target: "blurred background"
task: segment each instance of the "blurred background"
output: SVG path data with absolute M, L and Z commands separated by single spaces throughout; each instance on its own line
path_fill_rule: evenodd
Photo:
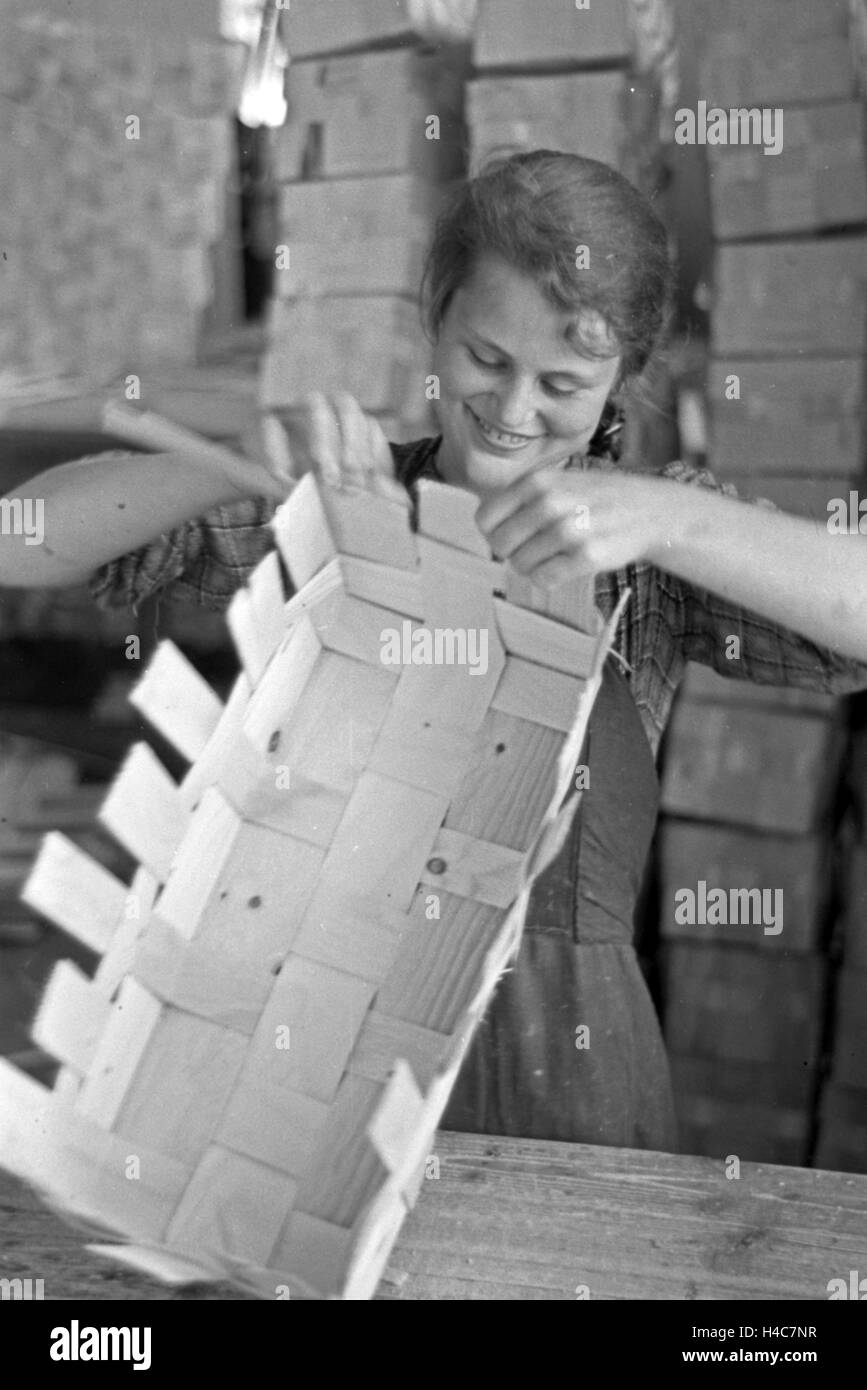
M 628 466 L 655 471 L 675 457 L 706 465 L 741 491 L 826 522 L 828 501 L 858 489 L 865 467 L 865 358 L 867 347 L 867 189 L 864 111 L 867 2 L 854 0 L 591 0 L 579 23 L 564 0 L 176 0 L 0 0 L 0 495 L 50 466 L 121 444 L 97 426 L 99 400 L 131 401 L 234 448 L 250 449 L 263 408 L 280 416 L 309 390 L 349 389 L 396 440 L 434 432 L 424 391 L 429 349 L 418 324 L 417 290 L 426 241 L 443 191 L 496 148 L 548 146 L 609 160 L 655 200 L 680 269 L 674 337 L 629 403 L 624 454 Z M 867 702 L 749 686 L 690 667 L 661 756 L 663 810 L 638 922 L 640 952 L 671 1051 L 685 1152 L 867 1172 Z M 157 640 L 170 636 L 222 694 L 237 668 L 222 615 L 151 601 L 137 611 L 99 611 L 84 591 L 0 591 L 0 1052 L 44 1077 L 52 1068 L 27 1030 L 49 967 L 62 955 L 93 962 L 18 898 L 43 833 L 57 828 L 126 880 L 134 865 L 95 819 L 107 785 L 130 745 L 145 735 L 173 771 L 173 757 L 126 700 Z M 786 925 L 778 936 L 754 926 L 681 926 L 674 920 L 675 891 L 705 879 L 709 887 L 783 889 Z M 675 112 L 698 104 L 783 108 L 784 149 L 677 144 Z M 733 412 L 724 384 L 735 373 L 742 401 Z

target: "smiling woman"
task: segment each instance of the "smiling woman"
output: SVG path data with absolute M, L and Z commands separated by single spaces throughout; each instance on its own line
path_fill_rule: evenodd
M 185 452 L 99 457 L 61 466 L 28 482 L 28 495 L 44 499 L 45 544 L 27 550 L 24 536 L 6 536 L 0 554 L 0 584 L 61 585 L 87 577 L 100 604 L 134 606 L 156 592 L 222 609 L 275 542 L 268 523 L 304 469 L 407 500 L 421 477 L 445 480 L 479 497 L 476 523 L 498 558 L 538 585 L 555 587 L 594 575 L 596 603 L 607 619 L 627 592 L 631 595 L 596 702 L 575 780 L 582 798 L 562 852 L 535 883 L 516 967 L 505 977 L 469 1052 L 445 1120 L 463 1130 L 666 1150 L 676 1146 L 668 1067 L 659 1027 L 632 945 L 633 913 L 658 809 L 655 754 L 687 661 L 703 662 L 728 677 L 840 694 L 867 686 L 867 540 L 820 530 L 808 521 L 742 502 L 709 475 L 672 462 L 660 477 L 628 472 L 617 464 L 617 395 L 647 364 L 665 323 L 671 277 L 665 232 L 650 206 L 613 168 L 577 156 L 538 150 L 499 162 L 460 188 L 438 224 L 424 279 L 424 320 L 434 345 L 439 434 L 391 447 L 352 397 L 313 398 L 278 461 L 203 457 Z M 740 637 L 740 660 L 727 660 L 732 633 Z

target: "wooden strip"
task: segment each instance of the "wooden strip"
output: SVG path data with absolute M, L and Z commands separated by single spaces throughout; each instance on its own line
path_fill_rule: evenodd
M 475 494 L 423 477 L 417 484 L 419 503 L 418 530 L 420 535 L 440 541 L 453 548 L 490 560 L 491 556 L 490 546 L 476 524 L 475 516 L 480 504 Z
M 406 1204 L 399 1182 L 389 1175 L 379 1186 L 372 1200 L 360 1210 L 353 1231 L 352 1258 L 346 1277 L 343 1295 L 345 1300 L 370 1300 L 374 1295 L 407 1212 Z
M 347 594 L 403 616 L 420 619 L 425 615 L 421 591 L 420 573 L 352 556 L 340 556 L 340 568 Z
M 107 950 L 101 960 L 94 976 L 94 984 L 110 999 L 124 976 L 131 970 L 138 940 L 149 918 L 158 890 L 157 880 L 143 868 L 138 868 L 126 898 L 123 915 Z
M 379 1190 L 388 1174 L 365 1132 L 382 1096 L 382 1085 L 357 1076 L 345 1076 L 330 1110 L 307 1174 L 299 1184 L 295 1209 L 343 1227 L 350 1227 Z
M 101 954 L 106 950 L 123 915 L 127 892 L 125 885 L 99 863 L 85 854 L 64 835 L 53 831 L 44 840 L 21 893 L 22 902 L 68 932 L 89 949 Z
M 283 637 L 286 625 L 285 607 L 286 601 L 278 553 L 272 550 L 260 563 L 253 572 L 246 586 L 235 593 L 227 611 L 228 626 L 245 671 L 252 685 L 257 685 Z
M 385 1014 L 373 1008 L 368 1014 L 349 1061 L 348 1074 L 364 1076 L 373 1081 L 385 1083 L 400 1058 L 407 1063 L 419 1087 L 425 1091 L 442 1064 L 449 1040 L 446 1035 Z
M 503 911 L 444 893 L 431 894 L 429 889 L 419 889 L 410 912 L 411 925 L 392 969 L 377 994 L 376 1010 L 443 1034 L 450 1034 L 476 993 L 476 984 L 488 950 L 500 930 Z
M 360 979 L 377 984 L 387 977 L 401 947 L 401 934 L 406 922 L 402 914 L 383 911 L 379 903 L 366 903 L 342 889 L 339 883 L 336 890 L 327 882 L 316 892 L 307 910 L 299 932 L 292 942 L 293 954 L 334 967 Z
M 217 955 L 209 944 L 187 941 L 168 923 L 153 915 L 140 939 L 130 965 L 138 982 L 162 1002 L 225 1028 L 251 1036 L 254 1032 L 273 985 L 273 966 L 264 960 L 257 970 L 251 963 L 249 949 L 245 954 L 243 940 L 238 940 L 229 954 Z
M 282 1087 L 324 1102 L 332 1101 L 375 992 L 375 987 L 334 968 L 292 955 L 283 964 L 251 1044 L 245 1075 L 261 1076 L 266 1084 Z
M 415 538 L 409 527 L 409 497 L 405 494 L 397 501 L 367 490 L 348 486 L 338 489 L 328 487 L 322 490 L 322 501 L 337 550 L 342 555 L 356 556 L 406 570 L 414 570 L 418 561 Z
M 372 772 L 365 772 L 359 778 L 323 866 L 323 875 L 332 876 L 331 882 L 352 883 L 355 894 L 378 898 L 399 911 L 408 909 L 434 840 L 448 808 L 448 798 L 406 786 Z
M 494 599 L 494 606 L 500 634 L 506 652 L 547 668 L 552 668 L 572 676 L 587 679 L 593 673 L 598 645 L 598 639 L 564 624 L 499 599 Z
M 97 1043 L 92 1064 L 83 1081 L 75 1107 L 76 1112 L 106 1129 L 112 1128 L 162 1012 L 160 1003 L 133 978 L 127 975 L 121 983 L 117 998 L 111 1007 L 111 1014 Z
M 394 705 L 389 710 L 367 763 L 369 770 L 404 783 L 452 798 L 464 780 L 474 745 L 473 735 L 457 728 L 444 729 L 433 726 L 426 709 Z
M 387 635 L 395 630 L 396 615 L 388 610 L 349 596 L 340 589 L 323 598 L 308 610 L 310 618 L 322 647 L 374 666 L 386 665 L 385 657 Z
M 308 1169 L 328 1115 L 328 1105 L 280 1085 L 275 1085 L 249 1068 L 242 1084 L 234 1088 L 215 1132 L 215 1140 L 229 1149 L 260 1161 L 299 1180 Z
M 557 785 L 562 734 L 538 724 L 492 711 L 475 737 L 473 755 L 467 762 L 466 779 L 459 793 L 452 799 L 445 822 L 446 827 L 472 835 L 482 835 L 499 844 L 526 852 L 535 840 Z
M 93 985 L 90 979 L 72 961 L 59 961 L 50 976 L 31 1029 L 32 1040 L 56 1059 L 82 1074 L 86 1072 L 93 1059 L 98 1037 L 108 1018 L 110 1007 L 106 999 Z
M 534 585 L 507 565 L 504 588 L 506 600 L 510 603 L 557 620 L 590 635 L 598 635 L 603 629 L 603 619 L 596 606 L 594 577 L 580 578 L 551 590 Z
M 210 1145 L 198 1165 L 172 1219 L 167 1232 L 168 1241 L 178 1253 L 195 1258 L 198 1252 L 212 1252 L 226 1271 L 230 1272 L 235 1261 L 250 1261 L 264 1265 L 274 1244 L 274 1232 L 282 1227 L 294 1201 L 296 1185 L 293 1179 L 256 1161 L 234 1153 L 218 1145 Z
M 222 704 L 211 688 L 172 642 L 167 640 L 160 642 L 145 672 L 130 694 L 130 703 L 191 763 L 200 756 L 216 729 L 223 711 Z
M 175 861 L 157 904 L 160 915 L 175 927 L 184 938 L 191 939 L 197 931 L 207 904 L 223 871 L 224 864 L 235 842 L 241 823 L 238 815 L 218 790 L 211 788 L 203 793 L 196 809 L 190 818 L 188 831 L 179 847 Z
M 217 960 L 244 944 L 251 965 L 266 970 L 284 958 L 298 930 L 321 873 L 325 854 L 321 848 L 269 829 L 236 821 L 234 830 L 222 823 L 225 803 L 217 807 L 219 814 L 213 821 L 204 800 L 196 819 L 196 844 L 185 842 L 174 872 L 158 902 L 158 912 L 187 939 L 195 939 L 202 950 L 211 950 Z M 213 793 L 213 801 L 221 800 L 219 793 Z M 209 840 L 208 831 L 213 826 L 213 839 Z
M 250 698 L 242 724 L 243 732 L 253 748 L 262 753 L 269 751 L 275 737 L 290 719 L 319 656 L 321 644 L 310 621 L 302 615 L 271 660 L 267 673 Z
M 289 497 L 277 510 L 271 523 L 279 550 L 296 590 L 300 590 L 322 569 L 335 558 L 338 552 L 323 505 L 320 490 L 314 475 L 308 472 L 295 486 Z
M 281 1275 L 285 1275 L 294 1296 L 295 1290 L 295 1276 L 301 1276 L 301 1288 L 313 1285 L 320 1298 L 336 1297 L 341 1291 L 349 1258 L 352 1234 L 343 1227 L 299 1211 L 292 1211 L 269 1259 L 269 1265 Z
M 519 892 L 525 875 L 525 858 L 519 851 L 442 827 L 439 832 L 419 881 L 435 889 L 441 888 L 450 893 L 498 907 L 508 908 Z
M 145 743 L 133 745 L 99 813 L 100 823 L 161 882 L 167 879 L 175 852 L 186 830 L 188 818 L 176 785 L 156 756 Z
M 236 1083 L 246 1053 L 248 1038 L 205 1020 L 167 1007 L 161 1013 L 112 1127 L 133 1145 L 145 1142 L 191 1168 L 199 1161 Z
M 330 845 L 345 809 L 347 798 L 343 793 L 306 777 L 285 764 L 270 772 L 241 799 L 239 808 L 244 820 L 293 838 L 304 840 L 325 849 Z
M 508 657 L 500 680 L 491 702 L 492 708 L 564 733 L 570 733 L 578 717 L 579 699 L 584 688 L 583 682 L 557 671 L 545 669 L 516 657 Z
M 129 1142 L 109 1133 L 58 1102 L 54 1094 L 0 1058 L 0 1126 L 3 1136 L 3 1167 L 45 1191 L 67 1211 L 84 1220 L 112 1227 L 137 1240 L 159 1240 L 189 1179 L 189 1170 L 147 1146 L 138 1146 L 138 1179 L 129 1179 Z
M 410 1068 L 404 1060 L 398 1060 L 394 1066 L 376 1110 L 367 1127 L 367 1133 L 374 1148 L 386 1168 L 394 1174 L 405 1165 L 408 1153 L 419 1145 L 419 1124 L 423 1111 L 423 1100 Z

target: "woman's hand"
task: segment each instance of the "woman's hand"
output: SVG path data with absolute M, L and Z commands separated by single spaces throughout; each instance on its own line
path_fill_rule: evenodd
M 395 479 L 391 449 L 378 422 L 364 412 L 356 399 L 345 392 L 331 397 L 316 393 L 309 396 L 300 406 L 284 415 L 285 424 L 273 416 L 266 416 L 259 424 L 259 452 L 265 462 L 269 476 L 284 498 L 300 478 L 311 471 L 329 486 L 365 488 L 408 503 L 406 491 Z
M 675 520 L 680 490 L 660 480 L 631 474 L 588 471 L 543 470 L 526 476 L 483 501 L 476 514 L 476 521 L 498 558 L 508 561 L 516 571 L 540 586 L 554 588 L 574 578 L 615 570 L 633 562 L 649 558 L 666 545 L 668 532 Z

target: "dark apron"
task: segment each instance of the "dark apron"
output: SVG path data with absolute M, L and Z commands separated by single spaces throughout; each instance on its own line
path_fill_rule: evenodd
M 609 657 L 580 761 L 590 766 L 589 780 L 562 852 L 538 879 L 532 892 L 520 952 L 512 970 L 505 975 L 471 1045 L 442 1122 L 443 1128 L 469 1132 L 673 1151 L 677 1143 L 669 1070 L 659 1025 L 632 943 L 634 909 L 656 821 L 659 787 L 651 750 L 624 676 Z

